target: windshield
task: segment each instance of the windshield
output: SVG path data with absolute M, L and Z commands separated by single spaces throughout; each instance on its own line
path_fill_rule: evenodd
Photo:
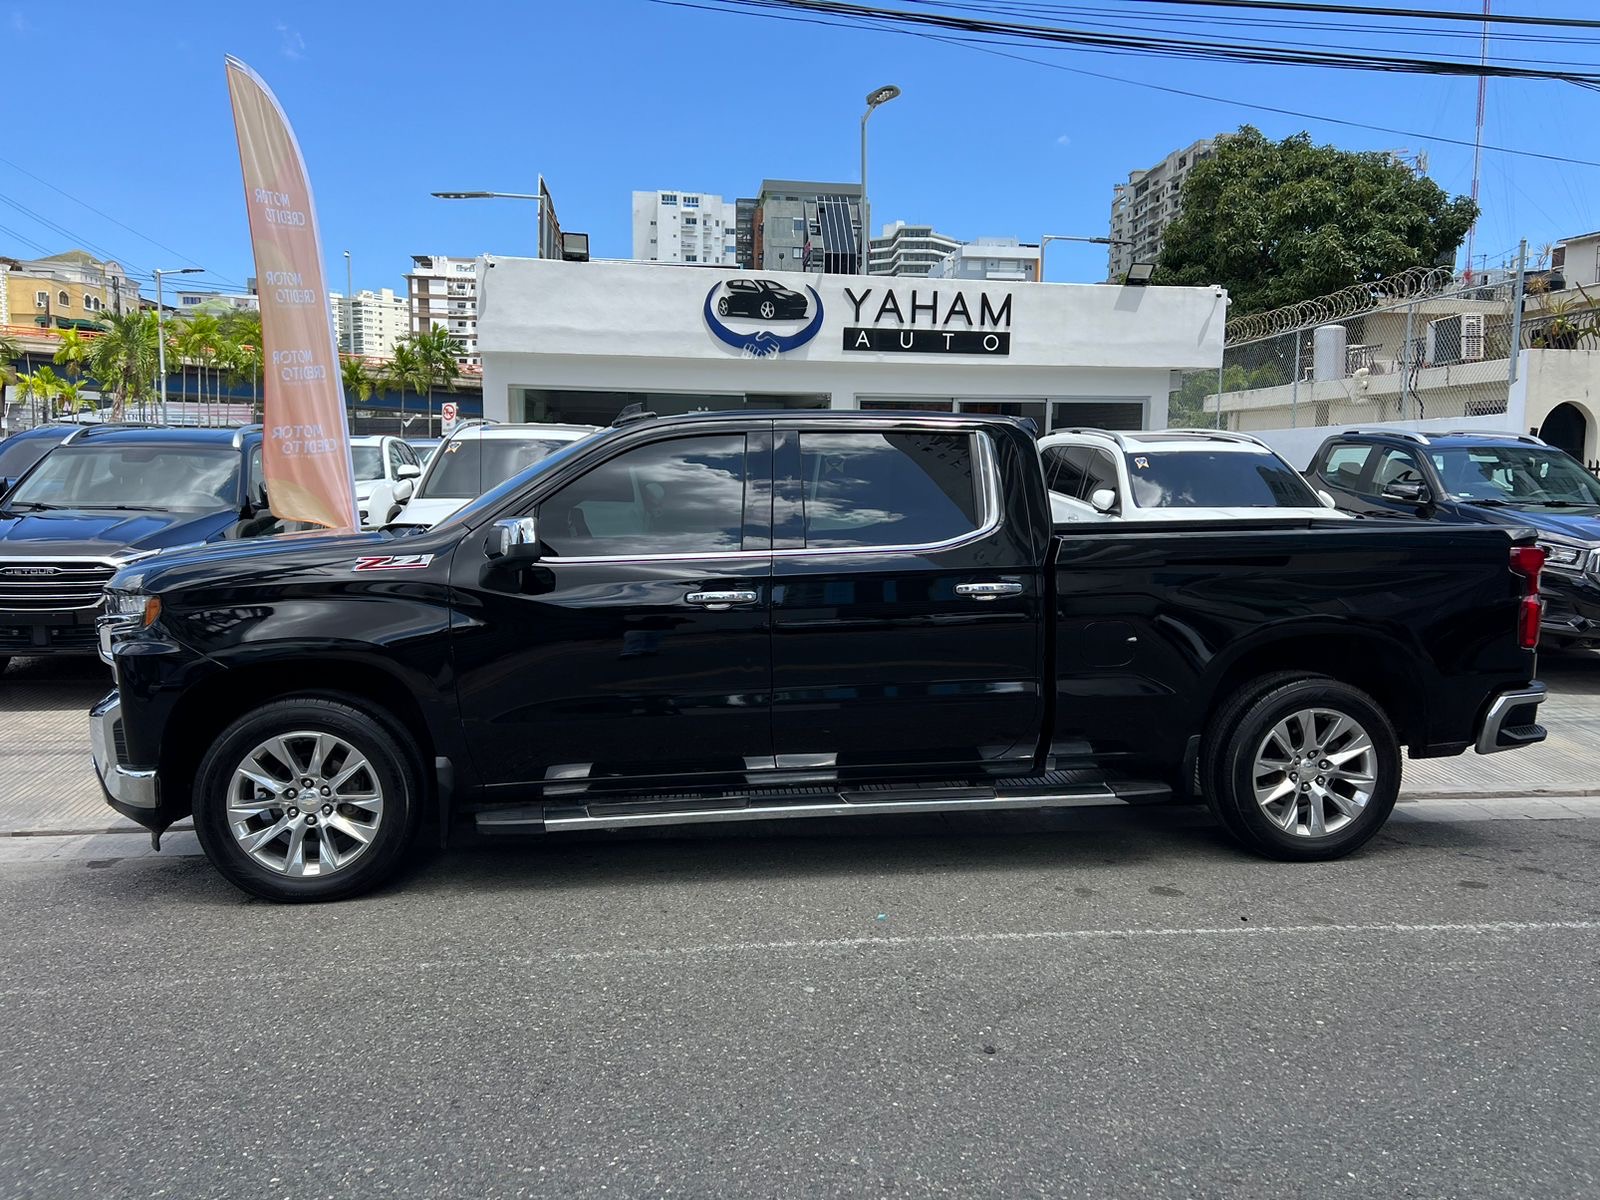
M 351 453 L 354 477 L 359 482 L 384 478 L 382 448 L 377 446 L 356 445 L 351 447 Z
M 495 508 L 508 496 L 523 486 L 531 479 L 570 457 L 580 449 L 585 448 L 596 435 L 592 435 L 564 444 L 518 475 L 489 490 L 472 502 L 459 509 L 440 524 L 449 524 L 472 519 L 475 515 Z
M 442 447 L 417 493 L 420 498 L 468 499 L 477 497 L 542 460 L 555 451 L 572 443 L 566 438 L 475 438 L 449 442 Z
M 1530 446 L 1523 443 L 1452 448 L 1433 448 L 1428 451 L 1446 492 L 1458 499 L 1493 499 L 1521 505 L 1565 505 L 1600 506 L 1600 482 L 1572 457 L 1553 448 Z
M 1130 452 L 1126 456 L 1134 501 L 1140 508 L 1249 507 L 1320 507 L 1319 501 L 1298 473 L 1277 457 L 1266 453 L 1185 450 L 1179 451 Z
M 65 445 L 41 461 L 6 501 L 9 508 L 94 508 L 206 512 L 237 506 L 240 454 L 231 448 L 169 445 Z

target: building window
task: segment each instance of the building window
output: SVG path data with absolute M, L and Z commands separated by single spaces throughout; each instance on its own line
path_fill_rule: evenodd
M 698 221 L 697 217 L 691 216 L 685 216 L 683 220 L 684 227 L 698 226 Z
M 692 254 L 685 254 L 685 261 L 689 263 L 694 263 L 698 261 L 697 256 Z
M 663 193 L 660 199 L 660 203 L 665 206 L 676 206 L 678 203 L 678 196 L 675 194 Z
M 48 291 L 36 291 L 35 296 L 35 303 L 37 308 L 47 308 L 49 300 Z
M 700 198 L 697 196 L 685 195 L 682 200 L 682 206 L 686 208 L 698 208 L 700 203 Z

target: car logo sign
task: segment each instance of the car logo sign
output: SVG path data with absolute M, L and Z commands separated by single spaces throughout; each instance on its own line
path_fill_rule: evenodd
M 739 277 L 712 285 L 705 298 L 703 313 L 707 327 L 718 340 L 749 357 L 769 358 L 797 349 L 812 340 L 822 328 L 823 306 L 817 289 L 808 285 L 805 289 L 811 299 L 773 280 Z M 765 328 L 745 332 L 730 327 L 722 317 L 753 323 L 806 321 L 805 325 L 794 333 L 781 334 Z
M 53 576 L 60 573 L 58 568 L 47 566 L 22 566 L 6 568 L 3 573 L 8 576 L 36 577 Z

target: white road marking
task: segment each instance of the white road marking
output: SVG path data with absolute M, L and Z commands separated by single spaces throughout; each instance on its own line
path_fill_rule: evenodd
M 1428 924 L 1383 923 L 1282 926 L 1243 925 L 1218 927 L 1093 929 L 974 933 L 916 936 L 881 936 L 764 942 L 709 943 L 672 947 L 592 951 L 556 951 L 547 960 L 573 962 L 633 959 L 689 958 L 721 954 L 909 948 L 951 945 L 1202 937 L 1263 937 L 1344 934 L 1451 934 L 1484 935 L 1556 932 L 1600 932 L 1600 921 L 1440 923 Z

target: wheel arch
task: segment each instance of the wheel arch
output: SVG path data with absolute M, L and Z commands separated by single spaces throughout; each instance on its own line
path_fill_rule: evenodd
M 216 672 L 185 690 L 170 713 L 161 745 L 158 771 L 164 796 L 178 802 L 171 807 L 189 812 L 196 773 L 204 756 L 221 732 L 244 714 L 267 703 L 294 695 L 342 700 L 385 722 L 413 757 L 413 766 L 422 785 L 424 805 L 435 801 L 434 740 L 420 702 L 407 682 L 384 668 L 360 659 L 332 659 L 320 656 L 314 660 L 278 661 L 243 665 Z M 327 686 L 307 686 L 307 678 L 330 678 Z
M 1415 653 L 1403 643 L 1378 632 L 1339 628 L 1303 628 L 1253 640 L 1217 666 L 1212 675 L 1205 706 L 1206 726 L 1240 688 L 1253 679 L 1282 672 L 1297 672 L 1325 676 L 1356 687 L 1370 695 L 1391 721 L 1402 745 L 1422 745 L 1428 740 L 1427 689 L 1420 685 Z

